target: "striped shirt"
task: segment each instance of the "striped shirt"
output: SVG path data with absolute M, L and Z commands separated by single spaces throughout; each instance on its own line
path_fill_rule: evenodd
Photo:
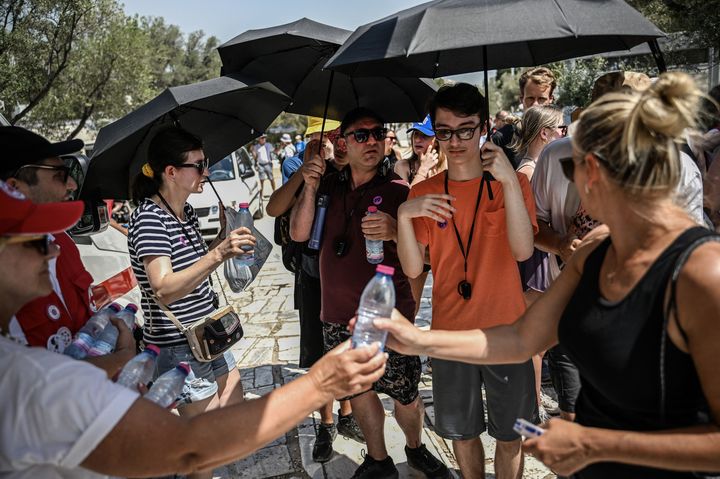
M 146 343 L 161 346 L 170 346 L 183 344 L 187 342 L 184 336 L 169 319 L 153 299 L 153 293 L 143 263 L 143 258 L 147 256 L 165 256 L 171 259 L 172 268 L 174 272 L 182 271 L 196 262 L 207 252 L 207 248 L 200 234 L 198 220 L 193 208 L 186 202 L 184 210 L 186 220 L 183 224 L 190 237 L 188 238 L 177 220 L 150 199 L 146 199 L 132 214 L 128 234 L 128 247 L 133 271 L 138 281 L 142 295 L 142 308 L 145 319 L 144 338 Z M 208 280 L 204 279 L 191 293 L 167 306 L 182 324 L 189 325 L 207 316 L 215 310 L 213 303 L 214 294 Z

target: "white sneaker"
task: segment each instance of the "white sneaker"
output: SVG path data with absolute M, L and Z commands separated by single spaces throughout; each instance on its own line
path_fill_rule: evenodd
M 553 399 L 549 396 L 543 392 L 541 392 L 540 402 L 542 407 L 548 414 L 553 415 L 559 415 L 560 413 L 558 402 Z
M 541 404 L 539 407 L 538 414 L 540 424 L 543 424 L 549 421 L 552 417 Z

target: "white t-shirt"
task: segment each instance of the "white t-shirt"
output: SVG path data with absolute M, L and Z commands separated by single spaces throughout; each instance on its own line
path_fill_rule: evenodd
M 57 479 L 100 478 L 106 477 L 79 466 L 115 426 L 139 396 L 136 392 L 108 380 L 104 371 L 85 362 L 62 356 L 40 348 L 29 348 L 19 345 L 4 337 L 0 337 L 0 399 L 0 477 Z

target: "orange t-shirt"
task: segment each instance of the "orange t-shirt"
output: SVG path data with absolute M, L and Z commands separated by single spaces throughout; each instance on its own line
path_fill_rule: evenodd
M 490 181 L 494 197 L 490 202 L 486 182 L 483 189 L 471 247 L 469 252 L 467 280 L 472 286 L 471 299 L 465 300 L 458 292 L 458 285 L 464 278 L 464 261 L 452 223 L 453 219 L 466 249 L 478 193 L 482 177 L 462 182 L 449 180 L 448 191 L 457 199 L 451 203 L 457 210 L 453 218 L 444 225 L 426 217 L 412 219 L 417 242 L 428 245 L 433 276 L 432 309 L 432 328 L 446 330 L 464 330 L 490 327 L 513 323 L 524 312 L 525 307 L 518 265 L 511 252 L 507 232 L 506 215 L 502 185 L 497 181 Z M 408 199 L 432 193 L 444 193 L 445 173 L 441 173 L 412 187 Z M 525 175 L 517 174 L 534 233 L 538 231 L 535 212 L 535 203 L 530 184 Z

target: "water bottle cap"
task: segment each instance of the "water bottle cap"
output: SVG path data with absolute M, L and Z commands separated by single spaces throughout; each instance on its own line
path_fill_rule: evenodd
M 156 356 L 158 356 L 160 352 L 160 349 L 155 345 L 147 345 L 144 350 L 146 352 L 148 352 Z
M 376 206 L 372 205 L 368 207 L 367 211 L 370 213 L 377 213 L 378 210 Z
M 120 312 L 122 309 L 122 307 L 118 304 L 114 302 L 107 307 L 115 312 Z
M 138 309 L 138 306 L 132 303 L 130 303 L 124 308 L 133 312 L 133 314 L 137 313 Z
M 176 368 L 181 370 L 184 371 L 185 374 L 189 374 L 191 370 L 191 368 L 189 364 L 185 362 L 180 362 L 177 366 Z
M 379 273 L 391 276 L 395 275 L 394 274 L 395 269 L 393 267 L 385 265 L 378 265 L 376 268 L 376 272 Z
M 239 208 L 242 209 L 249 209 L 249 203 L 239 203 Z

